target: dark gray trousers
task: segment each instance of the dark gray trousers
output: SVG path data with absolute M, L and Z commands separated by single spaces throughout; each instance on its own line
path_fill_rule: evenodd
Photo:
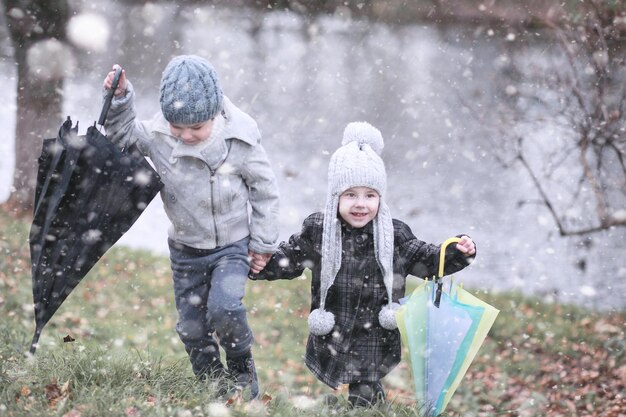
M 220 360 L 219 345 L 223 348 L 228 357 L 236 357 L 244 355 L 250 351 L 253 340 L 253 334 L 248 324 L 245 306 L 242 303 L 249 270 L 248 249 L 249 238 L 245 238 L 230 245 L 208 250 L 191 248 L 171 241 L 169 243 L 175 300 L 179 317 L 176 330 L 188 353 L 195 374 L 199 376 L 222 370 L 223 366 Z

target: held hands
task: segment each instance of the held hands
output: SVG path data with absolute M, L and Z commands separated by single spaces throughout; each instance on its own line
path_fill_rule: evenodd
M 458 250 L 466 256 L 471 256 L 475 254 L 476 252 L 475 245 L 474 243 L 469 236 L 463 235 L 460 242 L 456 244 L 456 249 Z
M 256 274 L 260 273 L 264 268 L 269 260 L 273 254 L 262 254 L 251 251 L 249 251 L 248 256 L 250 260 L 250 267 L 251 273 Z
M 115 97 L 124 96 L 126 93 L 126 79 L 125 70 L 122 70 L 117 89 L 115 90 L 114 95 Z M 116 63 L 113 67 L 112 71 L 109 72 L 105 78 L 103 84 L 104 88 L 111 89 L 114 77 L 116 68 L 122 68 Z

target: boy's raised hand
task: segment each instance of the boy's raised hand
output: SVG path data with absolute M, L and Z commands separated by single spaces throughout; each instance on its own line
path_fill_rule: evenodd
M 463 235 L 461 238 L 460 242 L 457 243 L 456 248 L 466 256 L 470 256 L 474 255 L 476 251 L 474 242 L 472 240 L 469 236 Z
M 122 69 L 122 72 L 119 81 L 118 86 L 114 93 L 114 97 L 122 96 L 126 94 L 126 81 L 125 70 Z M 107 75 L 104 80 L 103 85 L 105 89 L 111 89 L 114 77 L 116 68 L 122 68 L 118 64 L 114 64 L 112 70 Z

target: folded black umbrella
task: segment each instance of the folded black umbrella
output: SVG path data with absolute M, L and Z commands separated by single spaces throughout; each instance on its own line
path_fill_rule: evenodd
M 30 350 L 34 354 L 43 328 L 71 292 L 104 254 L 134 223 L 163 186 L 157 173 L 135 147 L 122 150 L 108 140 L 94 125 L 89 127 L 85 136 L 78 136 L 78 123 L 74 128 L 69 117 L 61 126 L 57 138 L 44 140 L 39 164 L 34 209 L 34 215 L 29 237 L 32 269 L 32 280 L 36 327 Z M 108 93 L 98 123 L 103 126 L 120 73 L 118 69 L 112 88 Z

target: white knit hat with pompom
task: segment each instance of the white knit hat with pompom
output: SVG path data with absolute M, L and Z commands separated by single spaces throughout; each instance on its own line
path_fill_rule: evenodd
M 328 191 L 324 215 L 322 249 L 322 263 L 319 308 L 312 311 L 308 319 L 309 332 L 318 336 L 329 334 L 335 325 L 334 314 L 325 310 L 325 301 L 328 290 L 332 285 L 341 265 L 341 256 L 342 250 L 340 221 L 337 216 L 339 196 L 349 188 L 362 186 L 376 190 L 380 197 L 379 211 L 373 222 L 375 254 L 383 275 L 388 297 L 388 304 L 383 306 L 379 314 L 379 321 L 382 327 L 391 330 L 397 328 L 395 310 L 400 306 L 392 301 L 393 279 L 393 225 L 389 209 L 385 202 L 387 179 L 385 167 L 380 155 L 384 147 L 384 142 L 380 131 L 366 122 L 354 122 L 347 125 L 344 131 L 342 145 L 331 157 L 328 173 Z

